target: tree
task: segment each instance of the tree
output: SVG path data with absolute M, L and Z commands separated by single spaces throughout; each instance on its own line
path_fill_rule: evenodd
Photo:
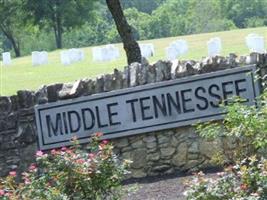
M 153 10 L 154 10 L 166 1 L 167 0 L 123 0 L 121 3 L 124 8 L 136 8 L 138 11 L 146 13 L 151 14 Z
M 106 0 L 107 5 L 112 15 L 116 25 L 118 31 L 120 36 L 122 39 L 123 45 L 127 56 L 127 60 L 129 65 L 134 62 L 137 62 L 141 63 L 141 52 L 138 44 L 135 40 L 133 36 L 132 29 L 130 25 L 128 23 L 125 17 L 119 0 Z
M 136 8 L 129 8 L 124 10 L 124 13 L 127 19 L 128 19 L 128 23 L 130 24 L 133 29 L 134 33 L 134 38 L 139 40 L 150 39 L 151 37 L 151 33 L 150 26 L 149 26 L 151 22 L 151 15 L 148 14 L 143 12 L 138 11 Z
M 0 0 L 0 29 L 1 31 L 10 42 L 14 50 L 16 57 L 17 57 L 21 56 L 20 47 L 20 41 L 19 39 L 23 32 L 24 28 L 23 24 L 22 23 L 23 14 L 24 14 L 21 9 L 22 3 L 21 5 L 21 0 L 11 0 L 13 1 L 5 0 Z
M 225 16 L 229 19 L 233 20 L 236 26 L 240 28 L 244 28 L 248 26 L 251 21 L 254 20 L 261 21 L 261 25 L 267 25 L 267 1 L 265 0 L 255 0 L 251 1 L 243 0 L 223 0 L 221 3 L 224 10 L 226 10 Z
M 62 35 L 65 30 L 72 28 L 79 27 L 85 23 L 91 17 L 90 12 L 93 8 L 95 0 L 90 0 L 90 4 L 87 0 L 37 0 L 39 1 L 33 0 L 26 0 L 25 7 L 29 14 L 29 15 L 33 20 L 34 24 L 38 24 L 39 26 L 51 28 L 53 29 L 57 48 L 63 48 L 62 39 Z

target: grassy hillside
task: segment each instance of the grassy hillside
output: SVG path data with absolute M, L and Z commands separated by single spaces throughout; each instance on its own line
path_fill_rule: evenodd
M 85 56 L 85 60 L 81 62 L 68 66 L 64 66 L 60 64 L 60 51 L 56 51 L 50 52 L 48 56 L 49 64 L 35 67 L 32 66 L 31 61 L 31 56 L 27 56 L 12 60 L 12 65 L 7 67 L 0 67 L 0 95 L 13 95 L 17 90 L 26 89 L 35 90 L 41 86 L 41 85 L 59 82 L 71 82 L 81 78 L 90 77 L 94 77 L 100 74 L 109 73 L 115 68 L 122 69 L 126 64 L 126 60 L 124 52 L 122 48 L 122 44 L 116 44 L 120 49 L 122 55 L 120 59 L 112 62 L 92 62 L 92 47 L 84 48 Z M 171 42 L 177 39 L 186 39 L 189 45 L 189 52 L 181 59 L 199 59 L 202 57 L 207 55 L 207 51 L 206 42 L 212 37 L 219 37 L 222 39 L 223 51 L 223 55 L 226 55 L 230 53 L 236 53 L 240 55 L 249 53 L 245 45 L 245 38 L 248 33 L 257 33 L 265 36 L 265 40 L 267 41 L 267 27 L 260 27 L 262 28 L 242 29 L 230 31 L 202 34 L 191 35 L 179 37 L 166 38 L 144 41 L 140 41 L 140 43 L 153 43 L 155 47 L 155 56 L 149 59 L 152 62 L 165 58 L 165 49 L 169 44 Z

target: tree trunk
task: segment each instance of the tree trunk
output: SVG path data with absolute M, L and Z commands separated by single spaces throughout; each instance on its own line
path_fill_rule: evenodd
M 19 43 L 15 41 L 16 40 L 12 37 L 14 36 L 8 36 L 8 38 L 10 41 L 13 47 L 15 54 L 16 57 L 20 57 L 21 56 Z
M 60 1 L 56 0 L 55 4 L 56 6 L 55 16 L 53 18 L 54 26 L 54 30 L 56 42 L 56 46 L 59 50 L 60 49 L 63 47 L 62 44 L 62 31 L 61 14 L 59 9 L 60 5 Z
M 106 0 L 107 5 L 112 15 L 116 25 L 117 29 L 122 40 L 125 51 L 126 51 L 127 59 L 129 65 L 134 62 L 137 62 L 141 63 L 141 52 L 138 44 L 135 40 L 132 33 L 132 29 L 130 25 L 128 23 L 123 13 L 123 11 L 119 0 Z
M 61 32 L 57 26 L 55 26 L 54 29 L 55 38 L 56 42 L 56 47 L 57 49 L 61 49 L 62 47 L 62 30 Z
M 14 39 L 13 34 L 8 31 L 9 30 L 4 29 L 2 25 L 1 24 L 1 29 L 4 34 L 11 43 L 14 50 L 15 54 L 16 57 L 20 57 L 21 55 L 20 49 L 19 42 L 16 42 L 15 37 Z
M 20 57 L 21 56 L 20 47 L 19 43 L 16 43 L 14 40 L 14 45 L 12 41 L 11 41 L 12 44 L 14 49 L 15 55 L 16 57 Z

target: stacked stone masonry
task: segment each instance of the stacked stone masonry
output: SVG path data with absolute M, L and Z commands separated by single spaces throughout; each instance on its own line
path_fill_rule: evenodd
M 10 170 L 24 171 L 34 161 L 37 148 L 37 136 L 35 123 L 34 110 L 35 105 L 75 98 L 83 96 L 131 87 L 190 76 L 231 68 L 238 67 L 249 64 L 256 64 L 262 77 L 261 82 L 264 88 L 267 71 L 267 54 L 259 54 L 253 53 L 248 56 L 243 56 L 239 57 L 232 53 L 227 57 L 220 57 L 204 58 L 200 61 L 189 60 L 187 61 L 159 61 L 154 64 L 149 64 L 144 58 L 142 64 L 134 63 L 127 67 L 122 71 L 115 69 L 113 73 L 99 76 L 95 79 L 84 79 L 71 83 L 64 84 L 59 83 L 41 87 L 38 91 L 18 91 L 16 95 L 10 96 L 0 96 L 0 176 L 6 176 Z M 215 153 L 221 151 L 230 151 L 235 147 L 234 142 L 222 137 L 212 141 L 205 141 L 196 134 L 194 128 L 189 126 L 179 128 L 141 134 L 133 136 L 114 139 L 112 141 L 115 147 L 114 150 L 120 157 L 132 160 L 131 173 L 130 177 L 138 178 L 147 176 L 151 176 L 191 170 L 208 167 L 212 166 L 210 160 Z

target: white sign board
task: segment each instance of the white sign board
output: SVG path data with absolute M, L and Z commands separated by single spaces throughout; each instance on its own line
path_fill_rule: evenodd
M 232 96 L 239 96 L 245 100 L 244 103 L 251 105 L 255 105 L 255 99 L 259 94 L 259 87 L 254 77 L 255 70 L 255 66 L 247 66 L 205 74 L 197 75 L 179 79 L 161 82 L 130 88 L 114 91 L 73 99 L 39 105 L 35 107 L 35 112 L 38 135 L 39 145 L 41 149 L 50 149 L 70 145 L 70 141 L 75 135 L 81 143 L 87 142 L 91 135 L 96 132 L 101 132 L 104 134 L 103 139 L 108 138 L 113 138 L 148 132 L 155 131 L 193 124 L 200 121 L 216 120 L 224 118 L 225 110 L 218 104 L 222 102 L 227 104 Z

